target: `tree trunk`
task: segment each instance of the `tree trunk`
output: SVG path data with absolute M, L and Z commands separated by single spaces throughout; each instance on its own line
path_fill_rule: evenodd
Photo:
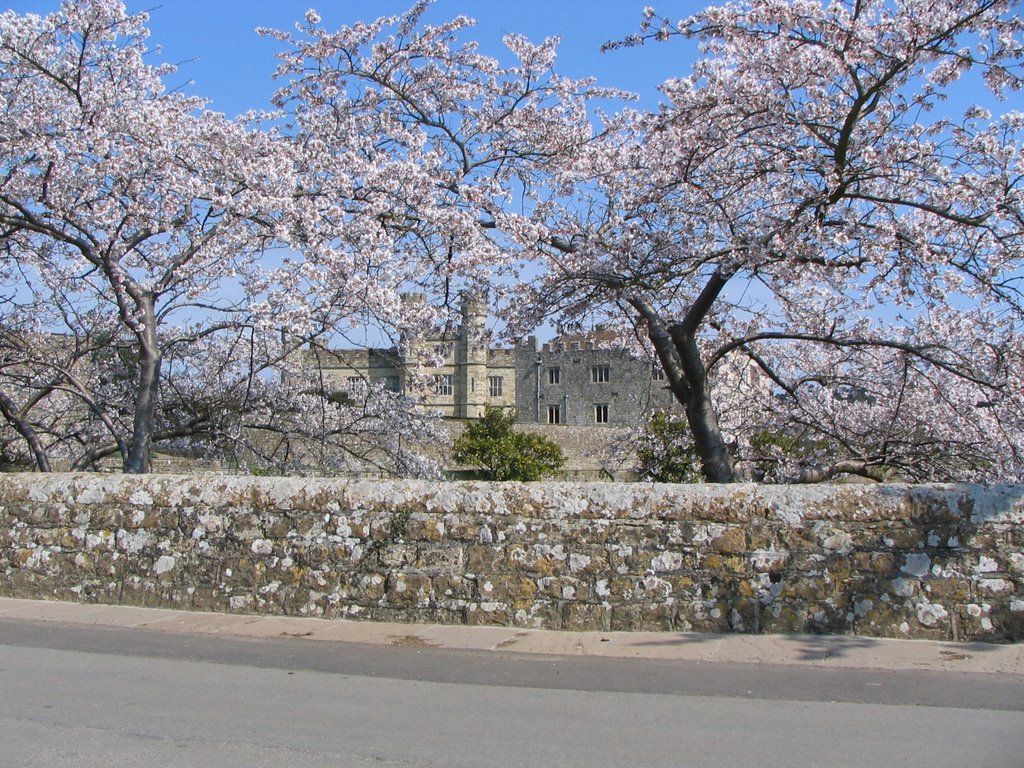
M 123 469 L 126 473 L 138 474 L 147 473 L 151 470 L 151 457 L 162 357 L 157 341 L 154 301 L 151 294 L 147 294 L 139 307 L 142 312 L 144 325 L 137 335 L 139 342 L 139 374 L 133 424 L 133 433 L 128 455 L 124 462 Z
M 710 396 L 707 373 L 695 338 L 674 326 L 671 331 L 675 346 L 688 387 L 687 398 L 682 401 L 698 455 L 701 460 L 704 479 L 713 483 L 730 483 L 736 480 L 731 456 L 721 430 Z
M 697 452 L 702 464 L 702 472 L 706 481 L 717 483 L 735 482 L 734 467 L 711 401 L 706 371 L 696 339 L 696 328 L 728 280 L 728 276 L 716 274 L 709 282 L 684 322 L 667 329 L 660 315 L 651 303 L 642 297 L 631 296 L 629 302 L 645 320 L 649 338 L 661 363 L 675 398 L 684 407 Z
M 878 482 L 884 482 L 886 478 L 884 469 L 880 466 L 872 464 L 864 460 L 851 459 L 836 462 L 831 465 L 805 468 L 792 481 L 796 483 L 819 483 L 829 481 L 839 474 L 850 474 L 860 476 Z
M 48 456 L 35 430 L 30 423 L 19 414 L 16 406 L 5 393 L 0 393 L 0 412 L 12 427 L 26 440 L 33 455 L 37 469 L 41 472 L 52 472 Z

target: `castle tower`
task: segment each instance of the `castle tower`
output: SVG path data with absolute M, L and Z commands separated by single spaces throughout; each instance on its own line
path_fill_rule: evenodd
M 410 372 L 410 367 L 415 368 L 418 362 L 418 358 L 425 344 L 416 336 L 403 331 L 398 344 L 400 392 L 408 392 L 410 388 L 409 376 Z M 426 294 L 418 292 L 403 293 L 400 297 L 404 313 L 407 317 L 419 314 L 426 303 Z
M 489 391 L 488 370 L 488 347 L 486 331 L 486 323 L 488 315 L 487 293 L 466 291 L 461 298 L 461 324 L 456 343 L 455 355 L 457 383 L 456 388 L 457 398 L 456 415 L 463 418 L 482 418 L 488 402 Z

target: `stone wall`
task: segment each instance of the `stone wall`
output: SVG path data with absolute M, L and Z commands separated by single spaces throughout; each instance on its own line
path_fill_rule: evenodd
M 200 476 L 0 475 L 0 595 L 236 612 L 592 630 L 669 630 L 759 632 L 826 632 L 947 639 L 1020 640 L 1024 635 L 1024 486 L 671 486 L 551 483 L 515 484 L 388 482 Z

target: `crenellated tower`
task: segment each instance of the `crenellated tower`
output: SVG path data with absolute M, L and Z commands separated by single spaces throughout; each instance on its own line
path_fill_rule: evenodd
M 479 418 L 483 416 L 488 400 L 488 342 L 486 325 L 488 314 L 488 302 L 486 293 L 466 291 L 461 295 L 461 325 L 456 339 L 455 350 L 457 407 L 456 416 L 463 418 Z

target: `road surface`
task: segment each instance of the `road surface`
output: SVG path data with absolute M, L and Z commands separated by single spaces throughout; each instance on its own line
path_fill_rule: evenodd
M 352 767 L 616 766 L 731 767 L 956 766 L 1021 768 L 1024 764 L 1024 680 L 1021 676 L 905 670 L 824 668 L 648 659 L 555 656 L 271 638 L 224 637 L 0 618 L 0 768 L 29 768 L 164 766 L 168 768 Z

